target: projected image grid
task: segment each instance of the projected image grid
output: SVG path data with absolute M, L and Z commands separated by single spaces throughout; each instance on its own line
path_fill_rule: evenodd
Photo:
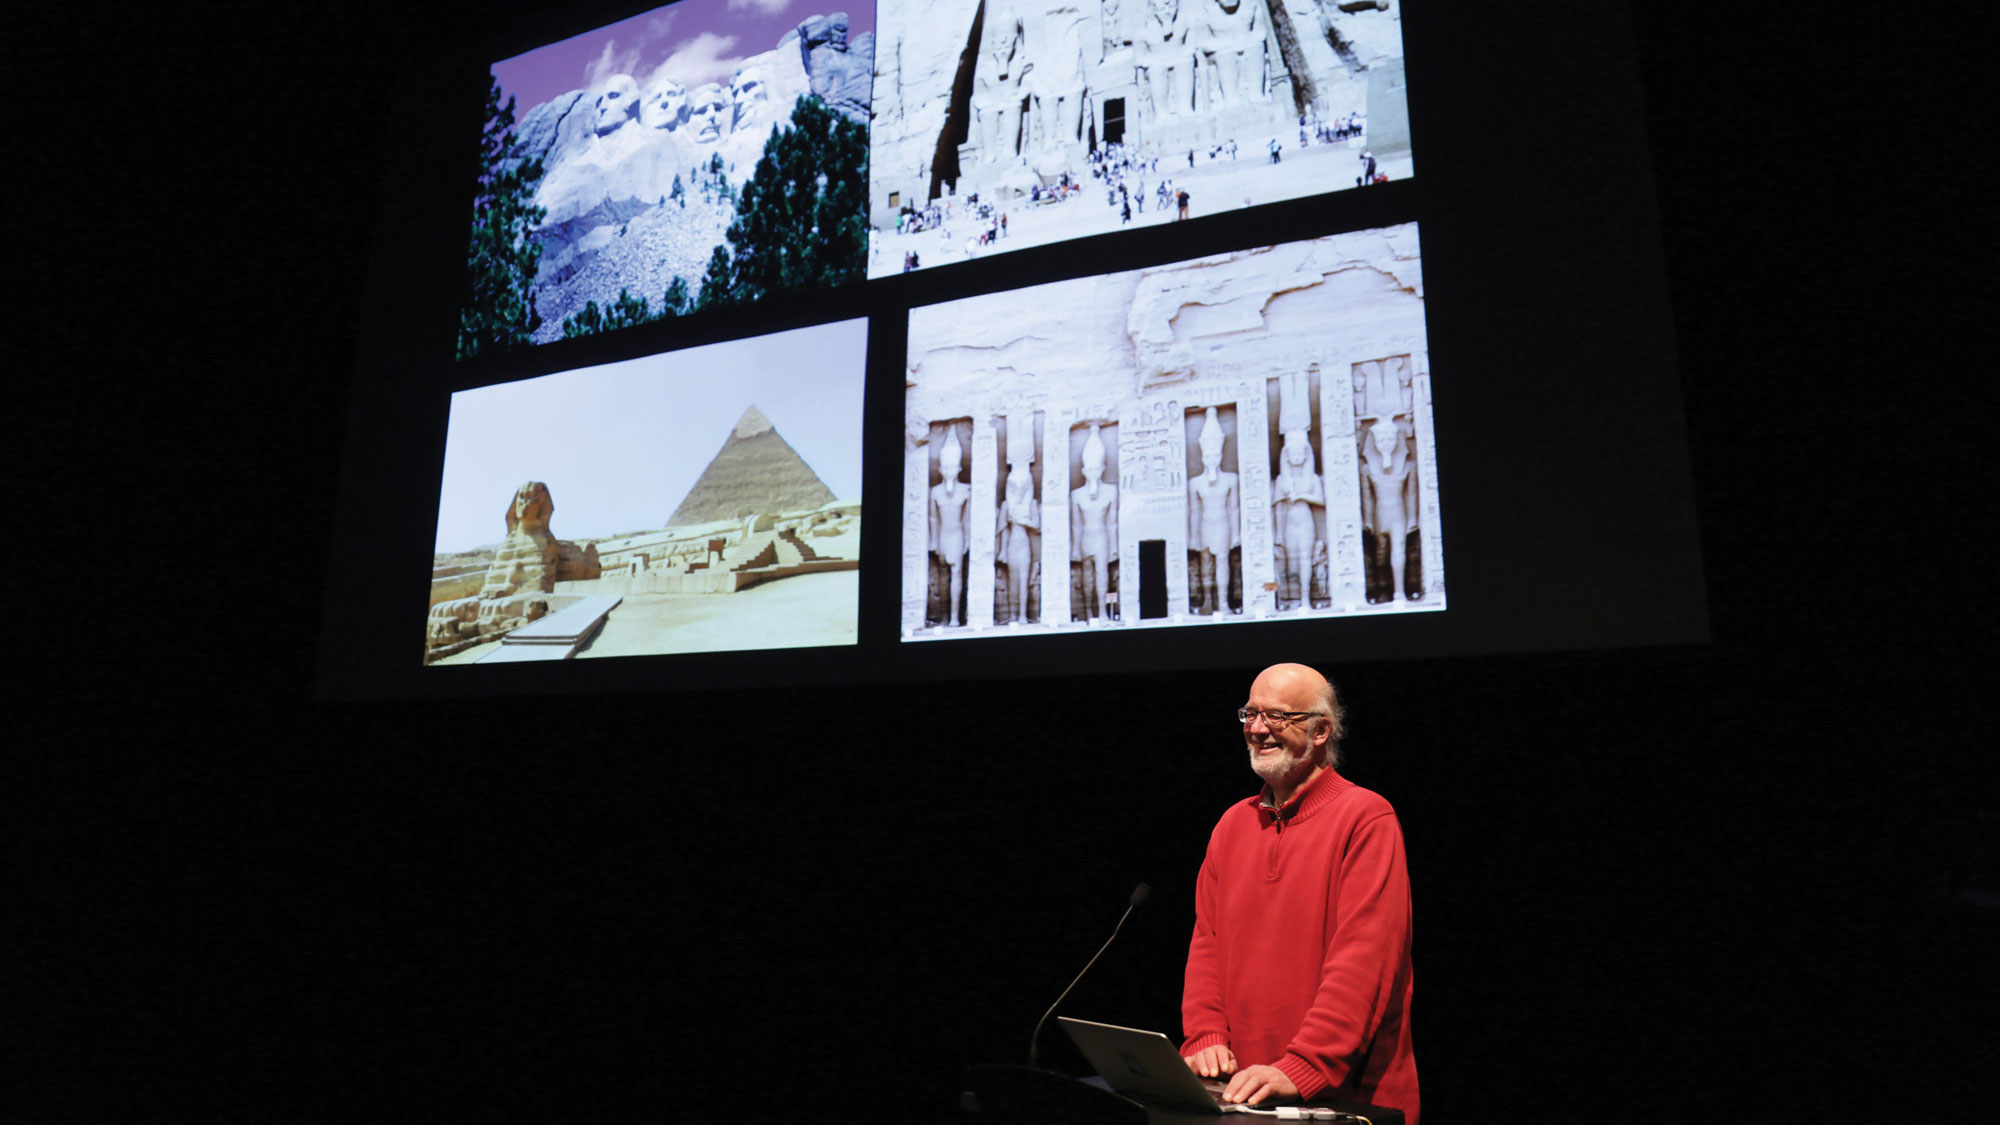
M 425 634 L 424 664 L 498 663 L 655 654 L 855 644 L 861 531 L 861 439 L 867 324 L 855 320 L 667 353 L 460 392 L 452 397 Z
M 918 640 L 1444 610 L 1445 575 L 1417 224 L 1404 224 L 914 308 L 909 317 L 902 529 L 902 639 Z
M 1218 212 L 1409 177 L 1413 172 L 1399 3 L 1322 0 L 881 0 L 879 69 L 870 134 L 869 277 L 879 277 L 1077 237 L 1171 223 Z
M 806 293 L 861 279 L 864 273 L 867 138 L 874 52 L 871 3 L 844 4 L 845 11 L 808 15 L 781 5 L 684 0 L 493 65 L 469 251 L 470 295 L 461 313 L 458 358 L 635 325 L 685 313 Z
M 770 6 L 688 0 L 493 65 L 486 168 L 469 257 L 477 299 L 461 314 L 460 358 L 785 295 L 991 253 L 1410 175 L 1399 10 L 1327 0 L 1088 0 L 1081 8 L 1020 0 L 884 0 L 880 74 L 871 13 L 792 16 Z M 960 300 L 910 311 L 900 608 L 903 640 L 1443 610 L 1445 590 L 1416 227 L 1414 223 Z M 426 665 L 855 644 L 865 321 L 853 320 L 455 394 L 426 633 Z M 652 417 L 669 447 L 605 439 Z M 727 432 L 721 451 L 698 473 L 686 458 Z M 663 516 L 662 489 L 687 497 Z

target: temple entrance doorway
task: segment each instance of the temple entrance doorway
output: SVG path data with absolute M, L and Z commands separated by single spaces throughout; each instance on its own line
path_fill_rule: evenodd
M 1125 103 L 1123 98 L 1107 98 L 1105 102 L 1104 117 L 1104 139 L 1107 144 L 1122 142 L 1125 129 Z
M 1139 595 L 1140 617 L 1144 619 L 1167 617 L 1168 603 L 1166 581 L 1166 540 L 1140 540 L 1139 576 Z

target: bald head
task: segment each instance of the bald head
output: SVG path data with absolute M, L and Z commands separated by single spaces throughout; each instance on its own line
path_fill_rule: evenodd
M 1252 705 L 1265 709 L 1312 713 L 1323 717 L 1313 721 L 1324 729 L 1326 737 L 1321 749 L 1321 763 L 1335 767 L 1340 765 L 1340 743 L 1344 732 L 1343 712 L 1333 685 L 1315 669 L 1298 663 L 1281 663 L 1265 668 L 1253 682 L 1250 694 Z

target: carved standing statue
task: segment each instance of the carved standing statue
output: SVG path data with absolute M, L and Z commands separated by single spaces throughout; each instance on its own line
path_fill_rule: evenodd
M 1313 451 L 1308 434 L 1310 424 L 1309 383 L 1305 372 L 1285 376 L 1281 382 L 1280 428 L 1284 435 L 1279 471 L 1273 483 L 1274 501 L 1274 525 L 1278 533 L 1281 598 L 1296 588 L 1299 608 L 1311 607 L 1311 564 L 1318 539 L 1315 509 L 1325 506 L 1324 484 L 1314 465 Z
M 1190 585 L 1203 593 L 1204 614 L 1235 612 L 1228 602 L 1231 573 L 1230 550 L 1240 544 L 1238 473 L 1222 470 L 1225 438 L 1215 406 L 1208 409 L 1198 441 L 1204 470 L 1189 483 L 1190 546 L 1197 555 L 1190 573 Z M 1207 593 L 1206 574 L 1213 570 L 1213 597 Z
M 1095 598 L 1089 602 L 1089 618 L 1109 618 L 1110 563 L 1117 558 L 1118 547 L 1117 508 L 1118 487 L 1102 482 L 1107 454 L 1097 424 L 1093 424 L 1082 451 L 1082 469 L 1086 485 L 1071 492 L 1072 560 L 1087 562 L 1086 579 Z
M 940 454 L 940 470 L 943 480 L 930 490 L 930 549 L 948 573 L 948 600 L 945 623 L 955 626 L 964 624 L 961 606 L 963 598 L 968 541 L 966 516 L 970 492 L 969 484 L 961 480 L 963 452 L 955 426 L 950 426 Z
M 1040 529 L 1040 506 L 1035 494 L 1035 480 L 1032 468 L 1034 449 L 1032 415 L 1018 417 L 1010 415 L 1007 421 L 1009 467 L 997 520 L 1001 559 L 1006 563 L 1011 609 L 1010 620 L 1027 622 L 1031 572 L 1034 568 L 1035 538 Z
M 1406 540 L 1413 525 L 1415 481 L 1413 459 L 1409 453 L 1405 434 L 1392 417 L 1373 419 L 1362 453 L 1362 509 L 1364 528 L 1374 533 L 1374 568 L 1386 567 L 1393 584 L 1388 600 L 1402 603 L 1405 599 Z

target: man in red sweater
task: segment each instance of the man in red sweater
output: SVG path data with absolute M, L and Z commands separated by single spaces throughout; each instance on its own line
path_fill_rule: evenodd
M 1197 883 L 1195 926 L 1186 971 L 1181 1052 L 1190 1068 L 1204 1077 L 1230 1076 L 1223 1100 L 1254 1104 L 1273 1097 L 1308 1099 L 1323 1094 L 1402 1110 L 1409 1125 L 1418 1122 L 1418 1084 L 1411 1037 L 1411 907 L 1401 830 L 1389 802 L 1338 773 L 1341 709 L 1331 683 L 1305 665 L 1279 664 L 1260 673 L 1240 714 L 1251 767 L 1265 782 L 1259 795 L 1231 806 L 1214 829 Z

